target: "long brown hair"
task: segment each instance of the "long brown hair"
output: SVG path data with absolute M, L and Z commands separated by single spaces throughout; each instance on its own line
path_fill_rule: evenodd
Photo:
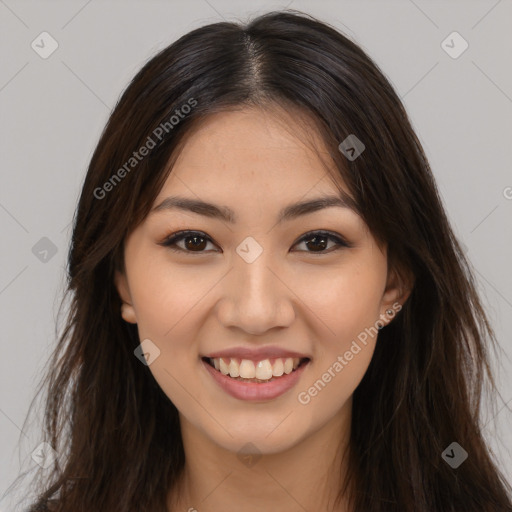
M 360 47 L 332 27 L 300 12 L 286 11 L 262 15 L 246 25 L 225 22 L 208 25 L 188 33 L 147 62 L 130 83 L 112 113 L 92 157 L 76 211 L 68 262 L 69 312 L 43 384 L 47 390 L 44 439 L 59 453 L 59 460 L 40 482 L 36 507 L 54 498 L 55 511 L 165 512 L 168 493 L 176 485 L 185 463 L 177 411 L 148 370 L 133 354 L 140 342 L 135 326 L 121 320 L 121 302 L 114 284 L 114 270 L 123 268 L 123 242 L 132 229 L 143 221 L 168 175 L 184 138 L 200 121 L 213 112 L 248 106 L 292 106 L 313 119 L 371 234 L 388 245 L 389 267 L 415 276 L 412 292 L 395 320 L 381 330 L 372 362 L 354 394 L 348 476 L 340 485 L 340 497 L 346 491 L 355 512 L 512 511 L 511 489 L 493 461 L 482 434 L 480 399 L 485 384 L 495 391 L 487 351 L 497 343 L 476 291 L 471 268 L 449 224 L 424 152 L 401 102 L 385 76 Z M 365 151 L 356 159 L 346 158 L 337 146 L 353 133 L 365 144 Z M 442 452 L 455 440 L 469 455 L 456 470 L 443 460 Z M 134 163 L 132 155 L 144 145 L 152 145 L 148 155 Z

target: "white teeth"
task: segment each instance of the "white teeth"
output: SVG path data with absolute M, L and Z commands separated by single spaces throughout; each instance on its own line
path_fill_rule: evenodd
M 262 380 L 267 380 L 273 377 L 272 365 L 268 359 L 264 360 L 257 363 L 256 368 L 256 378 Z
M 273 365 L 268 358 L 260 361 L 255 364 L 252 360 L 233 358 L 214 358 L 209 360 L 216 369 L 225 375 L 235 378 L 239 377 L 245 379 L 271 380 L 274 377 L 279 377 L 285 374 L 289 374 L 294 370 L 298 368 L 300 362 L 300 358 L 278 358 L 274 360 Z
M 281 359 L 277 359 L 274 364 L 272 372 L 273 376 L 282 376 L 284 372 L 284 367 L 283 360 Z
M 224 359 L 221 358 L 219 362 L 220 366 L 220 371 L 225 375 L 227 375 L 229 372 L 229 366 L 225 363 Z
M 253 362 L 254 361 L 243 359 L 240 364 L 239 369 L 239 371 L 240 377 L 248 379 L 255 378 L 256 374 L 255 366 Z
M 231 377 L 239 377 L 240 375 L 240 370 L 239 366 L 235 360 L 231 359 L 230 361 L 229 368 L 229 373 Z

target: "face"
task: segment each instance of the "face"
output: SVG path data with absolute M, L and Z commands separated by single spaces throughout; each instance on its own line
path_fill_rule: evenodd
M 391 320 L 403 298 L 387 270 L 386 248 L 381 250 L 359 215 L 347 206 L 333 205 L 318 209 L 291 209 L 282 219 L 280 213 L 294 204 L 340 195 L 316 151 L 298 135 L 301 131 L 291 118 L 286 125 L 274 114 L 255 109 L 214 114 L 189 136 L 179 157 L 153 205 L 152 212 L 125 240 L 125 274 L 116 274 L 116 285 L 123 302 L 123 320 L 136 324 L 148 358 L 150 372 L 179 411 L 182 422 L 218 446 L 235 452 L 250 441 L 262 453 L 273 453 L 293 447 L 350 410 L 351 397 L 369 365 L 377 338 L 376 327 Z M 172 205 L 171 197 L 206 202 L 217 207 L 190 207 Z M 169 236 L 183 230 L 192 231 L 173 241 Z M 315 148 L 326 151 L 320 139 L 314 138 Z

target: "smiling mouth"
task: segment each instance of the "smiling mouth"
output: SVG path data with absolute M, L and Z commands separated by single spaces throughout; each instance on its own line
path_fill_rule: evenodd
M 267 383 L 278 379 L 295 371 L 310 362 L 310 358 L 278 358 L 266 359 L 256 362 L 247 359 L 233 358 L 211 358 L 203 357 L 202 360 L 214 368 L 220 373 L 235 380 L 243 382 L 260 383 Z

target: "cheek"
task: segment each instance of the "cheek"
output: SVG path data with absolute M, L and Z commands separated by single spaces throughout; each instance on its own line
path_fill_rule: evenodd
M 380 301 L 384 284 L 380 274 L 367 272 L 363 275 L 355 271 L 351 273 L 340 273 L 338 277 L 330 280 L 329 292 L 321 294 L 319 287 L 312 290 L 312 297 L 314 301 L 312 308 L 318 311 L 323 324 L 327 325 L 330 335 L 320 338 L 315 351 L 316 363 L 311 368 L 311 373 L 299 391 L 298 400 L 308 410 L 314 410 L 317 418 L 327 421 L 332 414 L 348 401 L 365 374 L 372 358 L 377 340 L 378 331 L 376 323 L 380 314 Z
M 179 330 L 180 323 L 184 322 L 194 309 L 200 307 L 201 300 L 218 279 L 196 266 L 180 267 L 171 264 L 162 258 L 140 269 L 133 273 L 131 287 L 134 306 L 136 311 L 139 330 L 148 337 L 153 336 L 160 339 L 171 337 L 174 331 Z
M 304 302 L 326 328 L 326 335 L 323 349 L 330 353 L 341 351 L 355 338 L 367 328 L 374 326 L 381 313 L 381 301 L 384 288 L 386 275 L 379 261 L 373 260 L 344 266 L 326 271 L 325 269 L 305 275 L 301 279 L 302 283 L 297 286 L 297 295 L 304 298 Z
M 149 369 L 162 390 L 179 410 L 190 410 L 191 395 L 199 397 L 201 390 L 198 384 L 197 373 L 200 362 L 198 356 L 199 349 L 196 334 L 201 321 L 197 315 L 201 310 L 202 299 L 215 282 L 214 276 L 198 271 L 199 267 L 177 268 L 163 258 L 133 270 L 130 286 L 134 305 L 136 312 L 140 339 L 150 339 L 159 349 L 159 356 L 150 364 Z
M 315 410 L 327 415 L 349 399 L 365 374 L 373 355 L 378 332 L 376 323 L 381 312 L 380 307 L 386 276 L 385 261 L 374 260 L 362 262 L 348 269 L 335 273 L 335 277 L 329 279 L 329 286 L 323 294 L 318 286 L 313 288 L 313 294 L 316 298 L 315 308 L 320 311 L 322 320 L 335 335 L 324 338 L 319 346 L 318 363 L 315 367 L 299 400 L 304 405 L 311 403 Z
M 137 326 L 140 340 L 149 339 L 159 350 L 158 357 L 149 365 L 149 369 L 164 392 L 177 407 L 186 407 L 191 397 L 184 389 L 188 389 L 196 396 L 200 390 L 196 389 L 198 365 L 200 364 L 197 330 L 202 321 L 198 316 L 201 311 L 202 300 L 218 278 L 198 270 L 199 266 L 180 269 L 161 258 L 158 262 L 154 259 L 147 264 L 131 266 L 130 285 L 133 303 L 137 317 Z M 149 261 L 142 258 L 138 261 Z

